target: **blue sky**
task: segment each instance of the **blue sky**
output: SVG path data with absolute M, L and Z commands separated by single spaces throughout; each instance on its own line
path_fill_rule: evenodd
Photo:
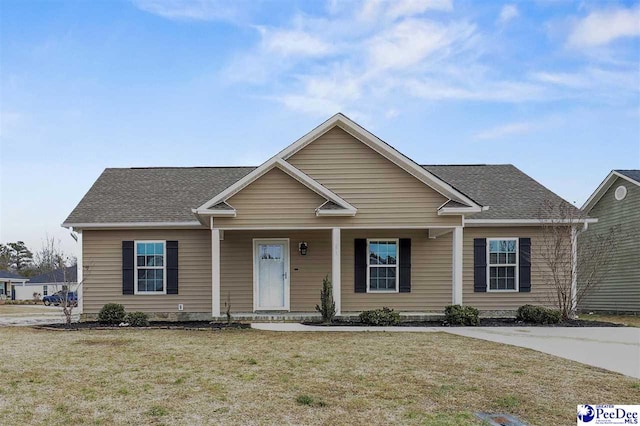
M 544 0 L 523 2 L 423 0 L 372 1 L 266 1 L 166 0 L 37 2 L 3 0 L 0 4 L 0 243 L 21 239 L 37 249 L 46 234 L 60 239 L 65 250 L 75 254 L 76 246 L 60 225 L 105 167 L 160 166 L 257 165 L 340 110 L 421 164 L 512 163 L 569 201 L 581 204 L 612 168 L 640 168 L 640 4 L 636 2 L 577 2 Z

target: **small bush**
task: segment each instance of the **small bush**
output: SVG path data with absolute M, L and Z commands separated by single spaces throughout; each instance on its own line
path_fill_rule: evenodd
M 335 302 L 333 298 L 331 281 L 329 280 L 328 276 L 324 277 L 321 292 L 321 305 L 316 305 L 315 309 L 321 314 L 324 323 L 331 323 L 335 316 L 336 312 L 335 306 Z
M 312 406 L 321 407 L 325 407 L 326 403 L 325 402 L 321 400 L 317 400 L 311 396 L 307 395 L 300 395 L 296 398 L 296 402 L 300 405 Z
M 397 325 L 400 321 L 400 317 L 399 313 L 387 307 L 383 307 L 382 309 L 363 311 L 359 316 L 360 321 L 364 324 L 375 326 L 382 326 Z
M 102 323 L 109 324 L 119 324 L 124 322 L 126 314 L 124 306 L 120 304 L 112 303 L 108 303 L 103 306 L 100 311 L 98 315 L 98 321 Z
M 448 324 L 453 325 L 457 325 L 476 326 L 480 324 L 479 317 L 479 313 L 478 309 L 470 306 L 454 305 L 449 305 L 445 307 L 445 319 Z
M 520 306 L 517 311 L 517 319 L 521 321 L 538 324 L 555 324 L 560 322 L 562 316 L 560 311 L 541 306 L 527 305 Z
M 141 312 L 133 312 L 131 313 L 127 313 L 125 317 L 124 322 L 129 323 L 130 326 L 135 327 L 149 327 L 149 317 L 147 313 Z

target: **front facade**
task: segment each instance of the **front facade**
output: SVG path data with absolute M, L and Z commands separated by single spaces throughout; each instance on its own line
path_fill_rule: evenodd
M 16 295 L 25 284 L 29 279 L 19 275 L 8 271 L 0 270 L 0 300 L 16 300 Z
M 63 224 L 81 233 L 82 254 L 79 280 L 83 283 L 82 309 L 86 315 L 94 315 L 108 302 L 123 303 L 129 311 L 139 310 L 163 316 L 212 318 L 222 316 L 228 311 L 237 316 L 285 315 L 313 315 L 324 277 L 331 279 L 338 315 L 347 315 L 387 306 L 408 314 L 440 313 L 449 303 L 468 304 L 485 311 L 512 311 L 524 303 L 549 304 L 554 298 L 537 251 L 543 237 L 536 211 L 543 199 L 556 196 L 511 165 L 420 166 L 343 115 L 337 114 L 257 168 L 189 168 L 107 169 Z
M 640 313 L 640 307 L 640 238 L 640 170 L 613 170 L 582 207 L 584 211 L 599 218 L 598 223 L 589 226 L 588 233 L 598 233 L 605 236 L 613 229 L 616 241 L 606 259 L 606 267 L 609 272 L 603 277 L 603 281 L 592 291 L 587 292 L 580 302 L 579 309 L 586 311 L 628 312 Z

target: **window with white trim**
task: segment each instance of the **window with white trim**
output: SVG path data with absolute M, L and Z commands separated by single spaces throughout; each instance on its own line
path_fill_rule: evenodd
M 502 238 L 498 239 L 488 239 L 488 291 L 516 291 L 518 287 L 517 277 L 518 263 L 518 238 Z
M 135 290 L 135 294 L 166 294 L 166 258 L 165 241 L 136 241 Z
M 48 294 L 48 286 L 46 285 L 43 286 L 43 291 L 42 295 L 45 296 L 49 295 Z
M 367 259 L 368 281 L 368 292 L 398 292 L 398 239 L 377 239 L 375 240 L 368 240 L 368 255 Z

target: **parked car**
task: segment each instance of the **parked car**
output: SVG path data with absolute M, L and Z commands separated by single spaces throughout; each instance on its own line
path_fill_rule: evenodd
M 52 305 L 58 306 L 65 302 L 65 297 L 68 304 L 72 304 L 73 306 L 77 306 L 78 301 L 76 292 L 68 292 L 61 290 L 51 295 L 45 296 L 42 299 L 44 305 L 48 306 Z

